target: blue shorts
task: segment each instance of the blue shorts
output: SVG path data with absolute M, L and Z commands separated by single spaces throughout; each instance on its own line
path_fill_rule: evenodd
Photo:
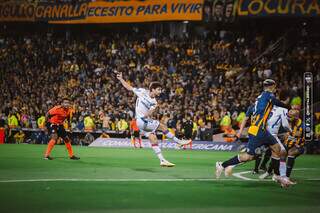
M 276 139 L 266 130 L 259 130 L 258 134 L 255 136 L 249 134 L 249 140 L 247 146 L 247 153 L 251 155 L 255 155 L 260 154 L 261 150 L 261 147 L 264 145 L 268 146 L 273 145 L 278 143 Z

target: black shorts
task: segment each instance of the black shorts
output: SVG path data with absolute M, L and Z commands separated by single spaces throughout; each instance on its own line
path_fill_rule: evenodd
M 51 135 L 55 133 L 61 138 L 64 139 L 69 136 L 68 135 L 68 134 L 65 129 L 63 125 L 57 125 L 49 123 L 47 123 L 48 134 Z
M 134 131 L 132 134 L 135 138 L 139 138 L 140 136 L 140 132 L 139 131 Z

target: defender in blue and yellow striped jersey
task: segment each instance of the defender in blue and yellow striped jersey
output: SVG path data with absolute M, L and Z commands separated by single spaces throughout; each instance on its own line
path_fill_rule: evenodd
M 262 145 L 267 145 L 271 148 L 273 157 L 280 159 L 280 154 L 281 148 L 279 144 L 275 138 L 270 134 L 266 128 L 267 121 L 273 106 L 286 107 L 286 105 L 279 100 L 275 98 L 274 93 L 276 89 L 275 81 L 268 79 L 263 82 L 264 90 L 261 95 L 257 97 L 256 101 L 253 107 L 249 108 L 245 118 L 242 123 L 238 135 L 240 137 L 247 121 L 251 116 L 251 124 L 248 131 L 249 139 L 246 151 L 224 162 L 216 162 L 216 177 L 219 178 L 223 170 L 226 176 L 230 176 L 232 172 L 232 168 L 236 165 L 253 160 L 258 151 Z M 284 178 L 278 181 L 283 185 L 288 185 L 288 180 Z
M 303 136 L 304 127 L 304 123 L 302 121 L 299 117 L 299 111 L 297 110 L 290 110 L 288 114 L 290 120 L 289 121 L 292 127 L 292 132 L 287 134 L 284 141 L 284 145 L 287 150 L 288 154 L 287 163 L 287 174 L 286 172 L 287 177 L 290 177 L 292 169 L 293 169 L 295 161 L 295 159 L 299 156 L 304 153 L 304 150 L 305 140 Z

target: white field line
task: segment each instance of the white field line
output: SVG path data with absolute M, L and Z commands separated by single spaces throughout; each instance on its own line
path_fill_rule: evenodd
M 234 173 L 232 175 L 235 177 L 239 178 L 243 180 L 250 181 L 272 181 L 269 179 L 270 180 L 266 179 L 261 179 L 263 180 L 258 179 L 254 179 L 242 176 L 242 175 L 247 174 L 253 172 L 251 171 L 244 171 L 240 172 Z M 294 169 L 292 170 L 298 171 L 315 170 L 320 170 L 317 168 L 296 168 L 298 169 Z M 312 179 L 308 179 L 306 180 L 313 181 L 319 181 L 320 179 L 320 178 L 314 178 Z
M 239 178 L 243 180 L 252 181 L 257 181 L 257 179 L 254 179 L 242 176 L 244 174 L 250 173 L 252 171 L 242 171 L 244 172 L 239 172 L 231 174 L 234 175 L 232 176 Z
M 270 179 L 266 180 L 262 180 L 249 178 L 242 176 L 242 175 L 250 173 L 252 171 L 244 171 L 236 173 L 232 175 L 238 179 L 227 178 L 223 179 L 205 178 L 189 178 L 191 179 L 186 178 L 174 179 L 175 178 L 153 179 L 95 179 L 87 178 L 81 179 L 69 178 L 47 179 L 18 179 L 0 180 L 0 183 L 8 183 L 29 182 L 209 182 L 230 181 L 255 181 L 266 182 L 271 181 Z M 293 169 L 296 170 L 320 170 L 316 168 L 296 168 L 298 169 Z M 320 178 L 313 178 L 311 179 L 305 179 L 308 181 L 320 181 Z

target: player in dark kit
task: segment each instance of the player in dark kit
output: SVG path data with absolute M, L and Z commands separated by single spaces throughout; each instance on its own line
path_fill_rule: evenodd
M 62 104 L 54 107 L 49 110 L 46 115 L 46 120 L 47 122 L 46 127 L 50 136 L 50 140 L 47 147 L 44 158 L 46 160 L 53 160 L 53 159 L 50 155 L 51 151 L 59 138 L 63 139 L 63 140 L 68 151 L 69 157 L 70 159 L 75 160 L 79 160 L 80 158 L 73 155 L 73 152 L 71 144 L 71 140 L 68 135 L 63 125 L 64 121 L 67 119 L 70 121 L 71 112 L 70 103 L 69 99 L 65 98 L 64 97 Z
M 247 112 L 246 118 L 242 122 L 240 130 L 237 136 L 240 137 L 247 121 L 250 117 L 252 115 L 251 125 L 248 131 L 249 139 L 247 146 L 246 151 L 224 162 L 216 162 L 216 178 L 220 178 L 222 171 L 225 171 L 225 176 L 230 176 L 232 172 L 233 167 L 241 163 L 247 162 L 253 160 L 256 154 L 260 154 L 258 152 L 261 146 L 266 145 L 270 147 L 272 151 L 272 155 L 274 159 L 278 159 L 278 165 L 279 165 L 281 146 L 277 141 L 269 132 L 266 128 L 266 123 L 273 106 L 286 107 L 282 102 L 275 98 L 274 93 L 276 89 L 275 81 L 268 79 L 263 82 L 264 90 L 257 98 L 253 108 L 251 112 Z M 279 181 L 282 186 L 287 186 L 291 183 L 288 178 L 280 178 Z
M 186 119 L 183 119 L 182 127 L 183 131 L 184 138 L 187 140 L 191 140 L 192 141 L 193 137 L 193 122 L 190 115 L 187 115 Z M 189 144 L 190 146 L 191 149 L 192 147 L 192 142 Z M 186 145 L 185 144 L 184 149 L 186 149 Z

